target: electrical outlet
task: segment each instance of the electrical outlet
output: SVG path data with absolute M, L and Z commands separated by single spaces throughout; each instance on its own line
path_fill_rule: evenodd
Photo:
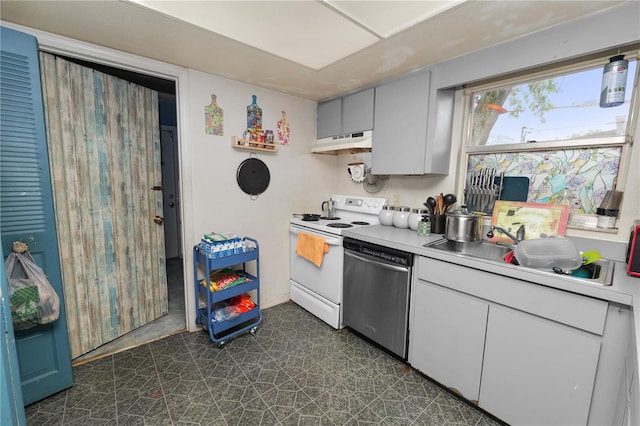
M 392 197 L 392 201 L 391 205 L 394 206 L 398 206 L 400 202 L 400 198 L 399 195 L 395 194 Z

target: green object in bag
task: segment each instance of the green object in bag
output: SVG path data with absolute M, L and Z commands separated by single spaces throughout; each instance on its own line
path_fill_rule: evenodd
M 32 324 L 38 324 L 39 305 L 40 299 L 38 287 L 33 285 L 18 288 L 12 295 L 10 299 L 12 315 L 14 323 L 22 321 Z

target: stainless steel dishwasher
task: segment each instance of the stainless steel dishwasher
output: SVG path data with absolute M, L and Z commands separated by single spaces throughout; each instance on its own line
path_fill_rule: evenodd
M 407 342 L 410 283 L 413 260 L 413 254 L 345 237 L 343 241 L 344 251 L 343 280 L 343 324 L 373 341 L 406 360 L 408 341 Z

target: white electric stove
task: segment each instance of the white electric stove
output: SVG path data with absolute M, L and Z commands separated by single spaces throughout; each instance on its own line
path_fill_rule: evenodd
M 342 328 L 343 258 L 344 254 L 342 236 L 343 230 L 379 224 L 378 215 L 387 199 L 381 198 L 341 195 L 334 194 L 330 198 L 335 201 L 336 211 L 335 219 L 321 218 L 317 220 L 305 220 L 301 217 L 293 217 L 290 221 L 290 299 L 336 329 Z M 295 253 L 300 231 L 323 238 L 329 247 L 329 251 L 324 256 L 320 267 Z

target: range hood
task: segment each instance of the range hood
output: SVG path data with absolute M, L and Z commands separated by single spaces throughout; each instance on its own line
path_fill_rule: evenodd
M 344 134 L 325 138 L 318 139 L 312 148 L 312 153 L 331 154 L 340 154 L 345 153 L 370 152 L 372 145 L 372 130 L 366 130 L 368 131 Z

